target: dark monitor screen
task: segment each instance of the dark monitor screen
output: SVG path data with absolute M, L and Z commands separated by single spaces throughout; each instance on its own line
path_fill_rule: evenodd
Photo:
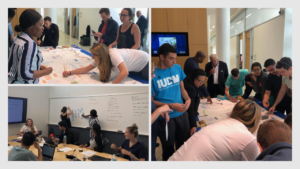
M 188 34 L 189 33 L 183 32 L 178 33 L 170 32 L 152 32 L 151 34 L 152 52 L 152 56 L 158 56 L 158 50 L 161 45 L 165 43 L 169 43 L 171 45 L 176 48 L 177 52 L 177 56 L 189 56 Z
M 22 123 L 26 122 L 27 108 L 27 100 L 28 99 L 24 98 L 8 97 L 8 123 Z
M 52 158 L 54 154 L 55 148 L 55 147 L 47 145 L 48 144 L 44 144 L 42 150 L 42 155 L 44 156 L 51 157 Z

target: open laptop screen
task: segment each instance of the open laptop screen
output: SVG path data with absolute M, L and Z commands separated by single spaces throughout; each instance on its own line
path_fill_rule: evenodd
M 48 157 L 53 158 L 54 153 L 55 149 L 55 147 L 47 145 L 48 144 L 44 144 L 42 151 L 42 155 Z

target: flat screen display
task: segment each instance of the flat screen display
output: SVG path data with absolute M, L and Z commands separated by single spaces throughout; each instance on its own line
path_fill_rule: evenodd
M 8 123 L 22 123 L 26 122 L 27 110 L 27 100 L 28 99 L 24 98 L 8 97 Z

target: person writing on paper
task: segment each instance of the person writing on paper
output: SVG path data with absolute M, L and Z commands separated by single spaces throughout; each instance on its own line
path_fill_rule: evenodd
M 206 72 L 202 69 L 195 69 L 183 80 L 184 86 L 191 100 L 191 103 L 187 111 L 188 113 L 189 122 L 190 128 L 190 136 L 194 134 L 196 131 L 197 126 L 195 117 L 199 115 L 198 110 L 198 109 L 200 102 L 200 96 L 198 92 L 200 87 L 202 90 L 205 82 L 206 76 Z M 207 99 L 208 100 L 206 101 L 211 103 L 210 95 Z
M 38 142 L 35 141 L 36 137 L 32 132 L 26 132 L 23 136 L 21 140 L 21 146 L 17 145 L 13 147 L 10 151 L 8 155 L 8 161 L 43 161 L 42 152 L 41 147 L 40 147 Z M 34 145 L 35 148 L 38 149 L 38 157 L 31 151 L 29 149 L 31 145 Z
M 174 152 L 174 143 L 177 149 L 189 138 L 190 134 L 190 128 L 187 110 L 190 106 L 191 100 L 188 95 L 184 87 L 183 79 L 186 77 L 180 65 L 176 64 L 177 50 L 171 45 L 167 43 L 161 45 L 158 51 L 159 57 L 159 61 L 157 66 L 155 69 L 155 77 L 153 77 L 151 85 L 152 94 L 155 105 L 158 108 L 166 104 L 174 111 L 169 113 L 170 119 L 167 124 L 163 117 L 158 117 L 158 135 L 160 139 L 162 145 L 163 153 L 163 160 L 166 161 Z M 168 126 L 168 140 L 166 137 L 166 123 Z M 184 104 L 183 98 L 186 102 Z
M 127 49 L 108 49 L 106 45 L 99 43 L 101 44 L 96 44 L 90 49 L 94 62 L 88 66 L 70 71 L 64 71 L 63 74 L 64 77 L 75 74 L 81 74 L 86 73 L 92 70 L 97 67 L 100 73 L 100 81 L 105 82 L 109 82 L 111 75 L 111 71 L 115 71 L 120 72 L 116 79 L 111 83 L 116 84 L 120 84 L 129 74 L 129 72 L 134 72 L 140 76 L 144 79 L 148 80 L 149 65 L 148 60 L 149 62 L 149 57 L 148 53 L 139 50 Z
M 119 148 L 113 142 L 110 147 L 118 152 L 121 152 L 124 156 L 124 158 L 133 161 L 145 161 L 146 155 L 146 151 L 144 146 L 141 142 L 137 140 L 138 134 L 138 128 L 136 124 L 135 123 L 131 126 L 127 127 L 124 134 L 126 139 Z
M 93 135 L 89 141 L 84 145 L 83 145 L 78 146 L 82 148 L 85 147 L 87 149 L 93 150 L 99 152 L 103 152 L 101 131 L 101 128 L 99 124 L 95 123 L 95 125 L 94 123 L 91 129 L 91 131 Z
M 225 94 L 230 101 L 235 102 L 237 101 L 235 97 L 234 99 L 233 97 L 238 96 L 242 96 L 243 94 L 243 87 L 245 83 L 245 77 L 248 73 L 248 70 L 246 69 L 239 69 L 236 68 L 232 69 L 231 73 L 228 77 L 225 83 L 226 88 L 225 89 Z
M 151 125 L 151 146 L 151 161 L 156 161 L 155 153 L 157 137 L 158 127 L 158 123 L 157 119 L 160 115 L 168 121 L 169 121 L 169 112 L 173 112 L 173 111 L 166 103 L 165 105 L 160 107 L 156 109 L 156 107 L 153 101 L 153 97 L 155 96 L 152 96 L 151 103 Z M 152 64 L 151 81 L 155 76 L 155 64 L 153 60 L 151 66 Z
M 36 42 L 33 38 L 36 37 L 40 37 L 43 31 L 43 19 L 41 15 L 36 11 L 32 9 L 26 9 L 21 15 L 19 19 L 19 25 L 16 25 L 15 28 L 16 31 L 21 33 L 17 35 L 11 47 L 9 55 L 8 64 L 8 84 L 39 84 L 39 78 L 43 76 L 48 75 L 52 73 L 52 67 L 46 67 L 41 65 L 42 59 L 43 59 L 41 53 L 38 49 Z
M 287 57 L 283 57 L 277 64 L 276 67 L 282 76 L 282 84 L 279 92 L 275 102 L 273 106 L 269 109 L 268 113 L 274 114 L 272 113 L 275 111 L 275 107 L 280 103 L 286 93 L 290 98 L 291 96 L 291 100 L 292 100 L 292 60 L 291 59 Z M 265 103 L 268 108 L 269 106 L 269 105 Z M 292 101 L 289 104 L 292 105 Z
M 71 116 L 73 112 L 70 108 L 69 106 L 68 108 L 69 112 L 67 114 L 67 107 L 63 107 L 61 110 L 62 115 L 61 113 L 60 116 L 60 117 L 62 121 L 66 121 L 68 127 L 71 128 L 70 114 Z
M 94 124 L 98 124 L 100 127 L 100 123 L 97 117 L 98 117 L 97 112 L 97 111 L 93 109 L 93 110 L 90 111 L 90 115 L 86 115 L 82 114 L 83 117 L 86 118 L 88 117 L 89 119 L 89 127 L 86 128 L 90 130 L 90 137 L 91 139 L 94 135 L 92 131 L 93 126 Z
M 169 161 L 253 161 L 258 155 L 258 150 L 256 138 L 254 135 L 258 128 L 261 117 L 260 109 L 258 105 L 254 102 L 248 99 L 238 102 L 234 107 L 230 115 L 230 118 L 209 125 L 203 128 L 192 136 L 169 158 Z
M 22 126 L 22 127 L 18 134 L 19 136 L 23 136 L 23 134 L 30 131 L 31 132 L 35 134 L 36 135 L 38 134 L 38 130 L 37 129 L 35 125 L 34 127 L 33 120 L 29 118 L 26 120 L 26 122 L 24 126 Z
M 60 133 L 59 139 L 58 137 L 60 143 L 63 143 L 63 139 L 65 135 L 67 138 L 67 144 L 74 144 L 74 138 L 73 134 L 68 127 L 66 121 L 61 121 L 57 124 L 59 125 L 59 129 L 61 130 L 61 135 Z M 55 138 L 53 136 L 52 138 L 53 142 Z
M 263 102 L 264 107 L 268 107 L 273 106 L 275 100 L 277 99 L 278 95 L 279 92 L 282 85 L 282 77 L 281 72 L 277 69 L 276 68 L 276 62 L 272 59 L 270 58 L 265 61 L 264 66 L 269 73 L 267 80 L 266 91 L 264 95 Z M 285 94 L 284 94 L 283 98 L 276 106 L 276 110 L 282 113 L 286 112 L 286 114 L 290 114 L 292 111 L 292 107 L 291 103 L 292 99 L 287 93 Z
M 140 30 L 137 24 L 133 23 L 133 13 L 131 8 L 124 8 L 119 15 L 120 15 L 120 19 L 123 24 L 119 26 L 118 33 L 116 39 L 113 43 L 109 45 L 109 48 L 113 48 L 113 47 L 117 46 L 118 49 L 124 48 L 135 49 L 139 49 L 140 47 L 140 40 L 141 35 Z

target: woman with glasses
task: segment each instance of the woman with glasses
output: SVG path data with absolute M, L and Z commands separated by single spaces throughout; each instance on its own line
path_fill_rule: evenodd
M 202 90 L 207 90 L 207 89 L 202 87 L 204 87 L 203 83 L 204 85 L 206 77 L 206 72 L 202 69 L 195 69 L 183 80 L 185 89 L 187 92 L 191 100 L 191 103 L 189 109 L 187 110 L 189 118 L 190 130 L 190 136 L 193 135 L 196 131 L 196 127 L 197 127 L 195 118 L 198 114 L 197 110 L 200 103 L 199 88 L 202 92 Z M 209 103 L 210 97 L 208 95 L 207 100 Z
M 135 49 L 139 49 L 140 47 L 140 30 L 138 26 L 139 25 L 134 24 L 133 21 L 133 13 L 131 9 L 132 8 L 125 8 L 121 11 L 120 15 L 120 19 L 123 24 L 119 26 L 117 37 L 115 41 L 111 44 L 110 43 L 109 48 L 113 48 L 113 47 L 117 46 L 118 49 L 124 48 Z
M 66 77 L 72 75 L 82 74 L 87 73 L 97 67 L 100 73 L 100 82 L 107 82 L 111 79 L 111 71 L 120 72 L 112 83 L 115 84 L 120 84 L 129 74 L 129 72 L 133 72 L 137 75 L 146 80 L 148 80 L 149 76 L 148 72 L 149 72 L 148 68 L 149 64 L 149 57 L 148 53 L 140 50 L 126 49 L 110 49 L 105 45 L 101 43 L 95 44 L 90 50 L 94 61 L 94 62 L 87 66 L 77 69 L 70 71 L 64 71 L 62 76 Z

